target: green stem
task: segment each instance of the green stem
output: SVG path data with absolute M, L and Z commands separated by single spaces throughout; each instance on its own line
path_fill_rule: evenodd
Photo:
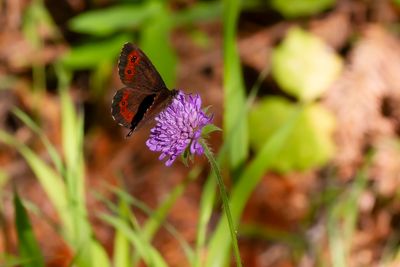
M 233 222 L 231 213 L 229 205 L 228 198 L 220 171 L 217 163 L 213 155 L 213 154 L 204 140 L 200 140 L 201 144 L 204 149 L 204 152 L 214 172 L 217 179 L 217 183 L 219 188 L 223 205 L 224 210 L 227 218 L 231 237 L 232 241 L 233 250 L 237 266 L 240 267 L 242 266 L 239 250 L 237 239 L 236 232 Z

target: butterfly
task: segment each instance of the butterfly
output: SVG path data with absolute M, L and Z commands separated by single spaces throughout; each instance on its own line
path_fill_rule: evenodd
M 178 90 L 169 90 L 158 72 L 147 56 L 136 46 L 131 43 L 126 43 L 123 47 L 119 58 L 118 69 L 121 82 L 126 86 L 118 90 L 114 95 L 111 106 L 111 113 L 114 120 L 120 125 L 130 129 L 126 137 L 131 136 L 133 132 L 139 128 L 144 124 L 155 117 L 166 107 L 170 104 L 173 98 L 177 94 Z

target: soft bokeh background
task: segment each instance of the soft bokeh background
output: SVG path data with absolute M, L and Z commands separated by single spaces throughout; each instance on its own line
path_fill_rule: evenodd
M 118 77 L 117 60 L 123 44 L 132 41 L 147 53 L 169 87 L 200 94 L 204 103 L 214 115 L 214 122 L 223 132 L 213 132 L 208 140 L 219 162 L 231 200 L 230 204 L 237 231 L 243 266 L 400 266 L 400 202 L 399 198 L 400 178 L 400 0 L 242 0 L 142 0 L 0 0 L 0 266 L 116 266 L 228 266 L 231 259 L 230 240 L 215 180 L 204 157 L 198 157 L 187 167 L 178 161 L 168 169 L 145 145 L 151 123 L 125 140 L 126 131 L 111 119 L 110 106 L 113 95 L 122 85 Z

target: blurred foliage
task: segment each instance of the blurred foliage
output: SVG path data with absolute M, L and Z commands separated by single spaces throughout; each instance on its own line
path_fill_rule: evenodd
M 271 4 L 273 8 L 274 8 L 279 12 L 286 17 L 291 18 L 306 16 L 317 14 L 331 7 L 335 4 L 336 0 L 271 0 Z
M 308 32 L 299 28 L 291 28 L 282 43 L 274 49 L 272 57 L 272 74 L 283 90 L 303 101 L 311 101 L 316 99 L 322 95 L 339 75 L 342 68 L 342 62 L 340 57 L 320 39 Z
M 325 108 L 316 103 L 306 105 L 301 113 L 286 142 L 281 150 L 275 155 L 275 159 L 272 164 L 271 169 L 281 172 L 287 172 L 299 170 L 303 171 L 322 166 L 334 155 L 334 143 L 332 138 L 335 122 L 333 115 Z M 294 104 L 280 97 L 266 97 L 260 101 L 252 110 L 249 116 L 250 134 L 250 141 L 252 146 L 256 151 L 260 150 L 266 141 L 271 137 L 275 130 L 281 128 L 298 104 Z
M 359 215 L 358 208 L 358 204 L 364 189 L 366 188 L 368 182 L 367 177 L 367 169 L 369 162 L 368 161 L 359 171 L 353 182 L 341 195 L 336 198 L 340 201 L 334 201 L 329 208 L 328 213 L 327 228 L 329 240 L 329 246 L 332 257 L 332 267 L 347 267 L 347 259 L 351 251 L 351 244 L 357 222 L 357 219 Z
M 84 44 L 76 46 L 65 54 L 61 60 L 61 63 L 66 67 L 70 69 L 77 70 L 89 69 L 97 67 L 103 63 L 109 63 L 115 61 L 115 56 L 121 51 L 121 46 L 125 41 L 131 37 L 127 34 L 120 34 L 108 39 L 101 41 L 88 42 Z
M 60 39 L 60 34 L 56 25 L 52 19 L 42 0 L 33 0 L 27 8 L 23 17 L 22 26 L 22 31 L 24 34 L 26 39 L 32 47 L 33 51 L 33 55 L 32 62 L 28 62 L 25 58 L 21 58 L 22 65 L 32 65 L 32 88 L 36 94 L 34 102 L 35 105 L 39 106 L 41 98 L 40 94 L 44 92 L 46 88 L 46 80 L 45 67 L 39 56 L 43 49 L 45 40 L 55 40 Z
M 60 233 L 76 254 L 74 259 L 74 263 L 81 267 L 98 266 L 109 266 L 107 257 L 104 249 L 92 236 L 92 226 L 88 220 L 85 197 L 85 189 L 83 147 L 84 143 L 83 122 L 83 114 L 76 111 L 69 93 L 71 74 L 60 66 L 55 68 L 58 76 L 61 107 L 61 124 L 63 156 L 61 156 L 57 150 L 40 127 L 27 115 L 20 110 L 16 109 L 14 113 L 22 121 L 34 132 L 36 133 L 45 146 L 53 164 L 48 163 L 43 159 L 32 149 L 10 134 L 3 130 L 0 130 L 0 141 L 11 146 L 15 147 L 25 160 L 35 175 L 50 201 L 53 205 L 60 219 L 62 227 Z M 29 243 L 33 241 L 20 239 L 30 247 Z M 28 227 L 24 218 L 22 226 Z M 18 221 L 16 221 L 18 230 Z
M 271 75 L 281 91 L 277 94 L 293 96 L 294 100 L 265 94 L 253 104 L 252 94 L 247 96 L 237 44 L 238 21 L 243 7 L 254 8 L 265 5 L 265 1 L 197 1 L 183 9 L 172 9 L 167 1 L 118 1 L 108 7 L 82 12 L 68 22 L 69 29 L 80 34 L 77 43 L 69 44 L 70 48 L 57 62 L 49 63 L 59 84 L 58 94 L 61 108 L 61 147 L 52 144 L 41 126 L 31 116 L 16 107 L 12 112 L 42 143 L 48 155 L 44 160 L 41 154 L 5 130 L 0 130 L 0 141 L 15 148 L 30 167 L 59 217 L 61 227 L 59 233 L 72 249 L 74 258 L 70 264 L 78 267 L 101 266 L 127 267 L 140 265 L 141 259 L 148 266 L 167 266 L 166 258 L 151 244 L 158 230 L 163 227 L 178 241 L 190 266 L 225 266 L 229 258 L 230 238 L 226 218 L 222 216 L 211 231 L 209 226 L 215 207 L 219 207 L 214 175 L 210 173 L 204 185 L 200 201 L 196 246 L 192 247 L 166 220 L 172 208 L 187 187 L 202 171 L 202 167 L 195 166 L 183 182 L 177 185 L 154 211 L 122 190 L 113 189 L 118 204 L 103 198 L 110 212 L 95 214 L 115 230 L 112 258 L 94 236 L 86 204 L 85 171 L 87 167 L 84 156 L 84 115 L 70 97 L 71 82 L 78 71 L 89 70 L 90 88 L 94 96 L 102 97 L 109 82 L 121 47 L 126 42 L 135 42 L 145 51 L 170 87 L 175 85 L 178 59 L 170 40 L 172 31 L 178 27 L 187 30 L 186 34 L 201 47 L 207 47 L 211 41 L 206 33 L 192 26 L 197 23 L 213 20 L 221 20 L 223 24 L 223 76 L 224 96 L 223 127 L 224 141 L 218 155 L 218 164 L 228 168 L 224 173 L 232 175 L 230 201 L 234 224 L 239 225 L 244 209 L 252 193 L 268 171 L 286 174 L 290 172 L 315 170 L 325 166 L 334 155 L 336 147 L 331 136 L 336 127 L 335 117 L 318 101 L 342 72 L 342 58 L 317 37 L 308 31 L 295 27 L 289 30 L 283 40 L 273 49 L 271 61 Z M 337 194 L 329 199 L 327 230 L 333 266 L 346 266 L 346 258 L 359 211 L 357 203 L 366 185 L 366 174 L 362 168 L 353 184 L 341 194 Z M 64 42 L 43 1 L 33 0 L 28 6 L 23 17 L 22 30 L 26 39 L 32 45 L 34 53 L 40 53 L 48 40 Z M 15 194 L 15 220 L 20 246 L 20 258 L 7 258 L 7 265 L 43 266 L 43 260 L 24 206 Z M 304 17 L 321 13 L 336 5 L 334 0 L 270 0 L 268 6 L 288 18 Z M 34 60 L 24 64 L 32 67 L 32 88 L 45 90 L 46 74 L 45 63 Z M 18 81 L 17 75 L 0 76 L 0 89 L 11 87 Z M 140 223 L 131 207 L 137 208 L 149 217 Z M 9 179 L 8 174 L 0 171 L 0 190 Z M 274 233 L 272 238 L 278 243 L 292 237 Z M 293 242 L 307 250 L 301 235 Z M 208 133 L 219 129 L 211 127 L 203 130 Z M 399 0 L 392 3 L 400 4 Z
M 201 2 L 181 11 L 171 11 L 166 2 L 156 1 L 145 1 L 134 4 L 121 4 L 102 9 L 85 12 L 71 19 L 69 23 L 71 30 L 97 37 L 107 37 L 107 41 L 93 41 L 72 48 L 62 61 L 71 69 L 93 69 L 95 74 L 92 83 L 92 88 L 98 95 L 103 91 L 104 81 L 109 78 L 109 71 L 113 65 L 123 43 L 130 42 L 136 42 L 152 61 L 169 88 L 173 88 L 176 81 L 177 56 L 170 43 L 170 34 L 173 27 L 189 25 L 195 22 L 216 19 L 222 12 L 222 6 L 220 1 Z
M 283 148 L 276 154 L 276 159 L 272 164 L 271 169 L 284 173 L 299 170 L 303 171 L 322 166 L 330 160 L 334 154 L 334 143 L 332 138 L 335 127 L 335 118 L 326 108 L 315 102 L 329 87 L 339 75 L 342 68 L 342 61 L 323 41 L 311 34 L 299 28 L 292 28 L 288 32 L 282 43 L 275 48 L 272 55 L 272 75 L 276 80 L 281 89 L 299 99 L 300 103 L 293 103 L 281 97 L 265 97 L 254 106 L 249 116 L 250 140 L 252 148 L 258 151 L 271 136 L 276 129 L 280 128 L 297 105 L 306 105 Z
M 102 36 L 107 36 L 119 31 L 123 30 L 138 29 L 143 24 L 148 24 L 145 22 L 155 16 L 162 11 L 162 7 L 159 2 L 150 1 L 133 5 L 118 5 L 103 9 L 85 12 L 72 19 L 69 23 L 71 30 L 81 33 Z
M 17 192 L 15 190 L 14 196 L 15 222 L 18 236 L 19 244 L 19 253 L 20 257 L 26 261 L 20 265 L 23 267 L 45 267 L 44 259 L 37 241 L 34 234 L 28 215 Z
M 223 49 L 224 71 L 223 81 L 224 87 L 224 111 L 223 115 L 224 125 L 224 133 L 225 141 L 229 143 L 228 146 L 231 150 L 229 153 L 229 163 L 233 170 L 239 168 L 247 158 L 249 145 L 248 136 L 247 116 L 245 116 L 246 98 L 242 71 L 236 41 L 236 34 L 239 15 L 241 8 L 241 1 L 237 0 L 224 0 L 225 7 L 223 19 L 224 27 Z

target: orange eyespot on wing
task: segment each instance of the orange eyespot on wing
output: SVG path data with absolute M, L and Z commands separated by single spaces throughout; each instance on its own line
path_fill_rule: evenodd
M 135 103 L 132 103 L 132 99 L 134 99 L 133 93 L 134 94 L 133 90 L 129 88 L 121 88 L 123 89 L 118 90 L 114 96 L 112 103 L 111 112 L 113 119 L 122 126 L 129 128 L 131 126 L 131 122 L 135 114 Z
M 135 77 L 136 74 L 137 76 L 137 72 L 136 70 L 139 63 L 140 65 L 140 55 L 138 51 L 139 50 L 132 49 L 132 50 L 127 47 L 123 47 L 127 49 L 122 50 L 119 63 L 119 73 L 121 80 L 124 84 L 129 85 L 133 84 Z
M 165 83 L 163 81 L 160 75 L 155 68 L 151 62 L 143 52 L 139 48 L 134 45 L 130 43 L 126 43 L 123 47 L 119 59 L 119 65 L 118 63 L 119 74 L 121 81 L 127 86 L 135 88 L 140 88 L 144 92 L 151 93 L 155 93 L 166 89 Z
M 156 94 L 147 94 L 142 92 L 136 88 L 130 88 L 126 87 L 117 91 L 113 98 L 111 109 L 111 113 L 114 120 L 122 126 L 134 130 L 144 121 L 148 119 L 146 115 L 156 101 Z

